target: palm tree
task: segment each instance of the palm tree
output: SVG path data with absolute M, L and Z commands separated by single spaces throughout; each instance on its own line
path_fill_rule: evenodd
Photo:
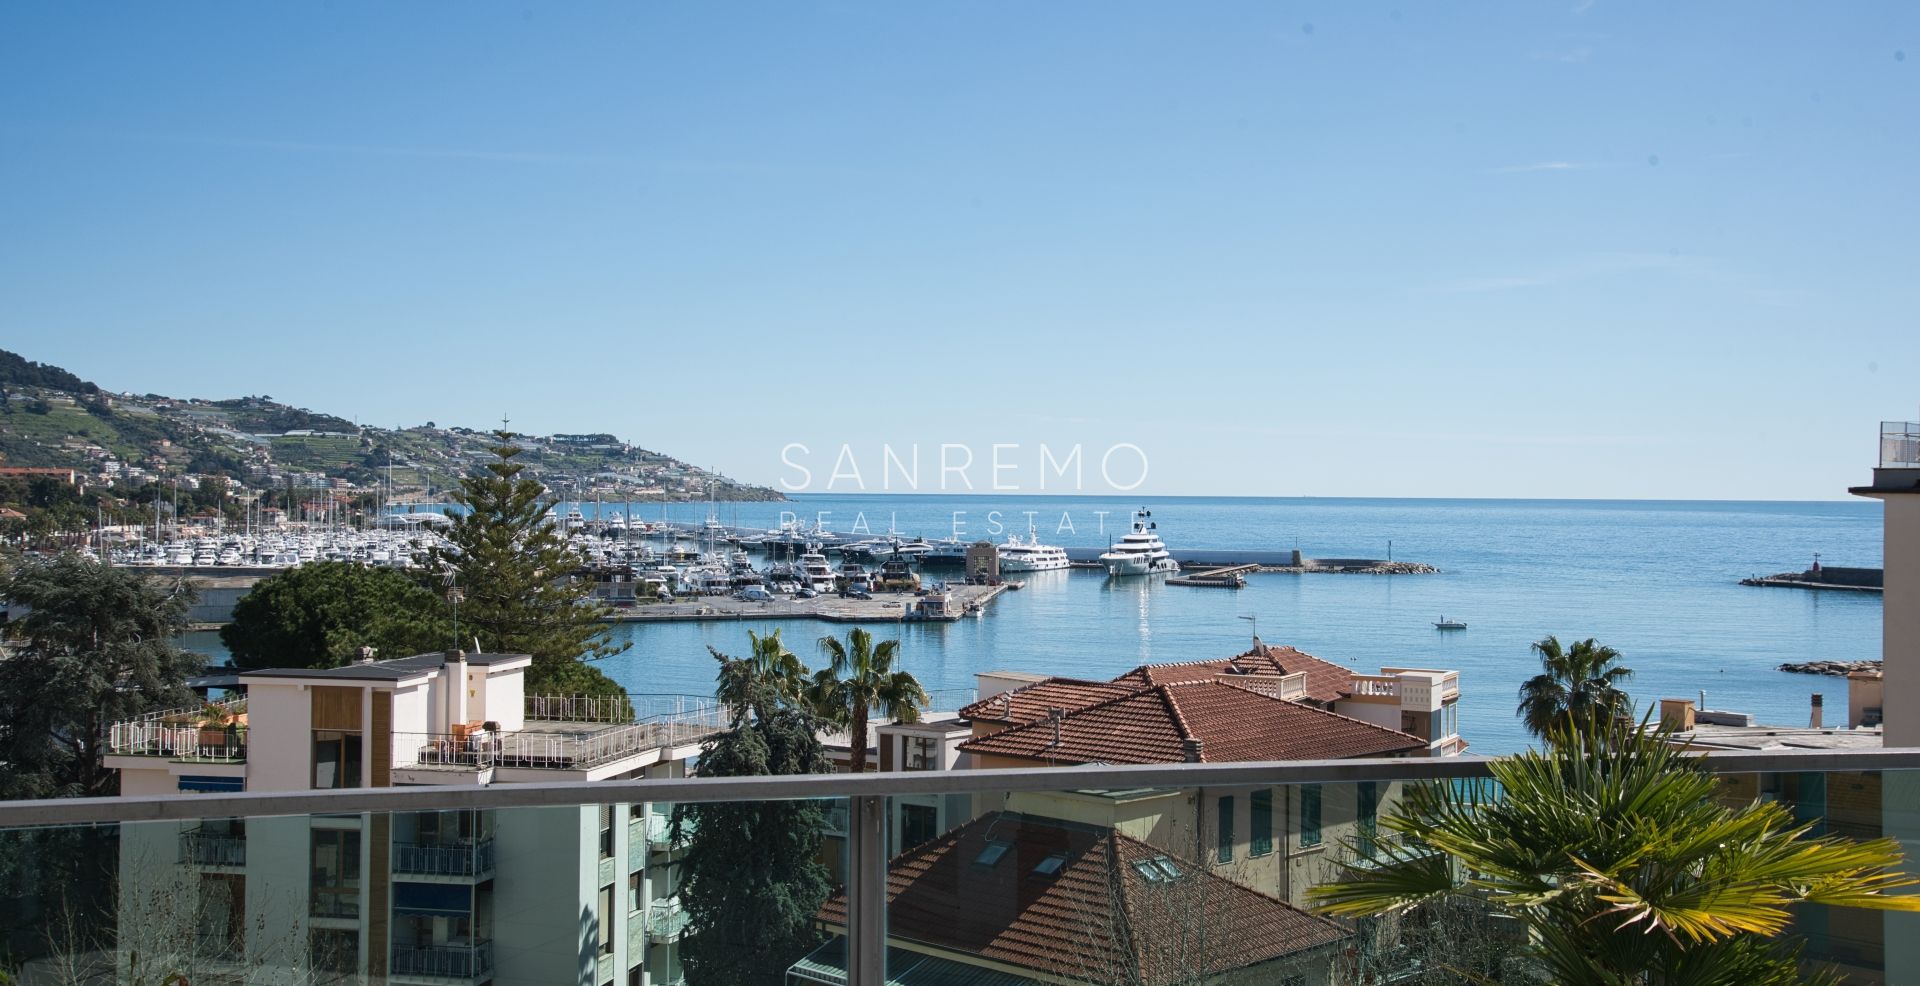
M 808 687 L 808 669 L 781 641 L 778 629 L 763 637 L 749 630 L 750 656 L 738 659 L 732 658 L 711 647 L 709 651 L 721 665 L 716 695 L 721 704 L 732 712 L 736 722 L 744 719 L 750 708 L 761 718 L 765 718 L 766 709 L 755 706 L 768 698 L 787 705 L 799 703 Z
M 868 717 L 874 710 L 899 722 L 915 722 L 928 697 L 916 679 L 908 672 L 892 670 L 900 646 L 897 639 L 874 644 L 868 631 L 857 628 L 850 631 L 846 645 L 831 635 L 820 638 L 820 648 L 831 657 L 831 665 L 815 674 L 810 699 L 822 719 L 848 728 L 851 737 L 849 769 L 857 774 L 865 772 Z
M 1634 672 L 1618 664 L 1620 652 L 1589 638 L 1564 649 L 1554 635 L 1532 645 L 1533 651 L 1538 654 L 1544 671 L 1522 683 L 1517 711 L 1530 731 L 1543 739 L 1571 724 L 1580 729 L 1590 724 L 1632 716 L 1631 698 L 1620 687 Z
M 1622 730 L 1598 723 L 1561 733 L 1554 744 L 1495 762 L 1489 769 L 1505 795 L 1496 799 L 1457 783 L 1432 783 L 1408 788 L 1398 809 L 1379 823 L 1403 836 L 1363 863 L 1341 866 L 1339 879 L 1309 891 L 1318 909 L 1349 919 L 1412 912 L 1443 904 L 1475 907 L 1518 920 L 1514 949 L 1525 949 L 1547 981 L 1565 986 L 1783 986 L 1800 983 L 1798 945 L 1773 939 L 1788 927 L 1795 906 L 1807 904 L 1920 912 L 1920 897 L 1897 892 L 1920 882 L 1894 870 L 1903 858 L 1892 838 L 1858 842 L 1836 836 L 1810 837 L 1816 822 L 1800 823 L 1779 803 L 1754 801 L 1730 807 L 1716 778 L 1703 770 L 1698 757 L 1675 747 L 1644 726 Z

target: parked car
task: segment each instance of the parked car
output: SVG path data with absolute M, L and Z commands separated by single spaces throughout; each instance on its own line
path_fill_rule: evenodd
M 763 587 L 757 586 L 747 586 L 741 588 L 734 593 L 734 598 L 746 601 L 770 601 L 774 596 Z

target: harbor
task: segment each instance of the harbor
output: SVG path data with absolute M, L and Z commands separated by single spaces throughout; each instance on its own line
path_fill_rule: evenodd
M 616 623 L 758 620 L 815 620 L 838 623 L 951 622 L 983 614 L 991 602 L 1014 586 L 1011 582 L 994 585 L 954 585 L 938 592 L 922 596 L 909 593 L 873 595 L 867 598 L 824 594 L 809 598 L 782 595 L 755 601 L 724 597 L 645 604 L 611 611 L 605 620 Z

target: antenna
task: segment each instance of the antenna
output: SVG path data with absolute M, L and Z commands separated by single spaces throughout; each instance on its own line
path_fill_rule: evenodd
M 1241 615 L 1236 618 L 1248 621 L 1252 624 L 1252 635 L 1256 645 L 1259 640 L 1257 629 L 1257 614 L 1250 614 L 1248 615 Z

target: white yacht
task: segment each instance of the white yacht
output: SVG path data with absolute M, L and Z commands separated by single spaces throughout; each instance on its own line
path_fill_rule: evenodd
M 1005 543 L 998 548 L 1000 571 L 1004 573 L 1017 572 L 1033 572 L 1066 569 L 1070 567 L 1070 562 L 1064 548 L 1040 544 L 1034 526 L 1030 523 L 1028 535 L 1024 541 L 1019 535 L 1010 535 Z
M 958 567 L 965 564 L 967 549 L 971 543 L 955 537 L 950 537 L 929 544 L 929 550 L 920 556 L 920 563 L 925 567 L 948 566 Z
M 1151 512 L 1143 509 L 1134 513 L 1131 531 L 1097 558 L 1112 576 L 1159 575 L 1177 573 L 1180 569 L 1179 563 L 1172 558 L 1157 533 L 1157 525 L 1150 520 Z
M 817 592 L 828 593 L 835 590 L 835 575 L 825 555 L 821 553 L 817 545 L 810 545 L 808 551 L 800 556 L 799 565 L 802 583 Z

